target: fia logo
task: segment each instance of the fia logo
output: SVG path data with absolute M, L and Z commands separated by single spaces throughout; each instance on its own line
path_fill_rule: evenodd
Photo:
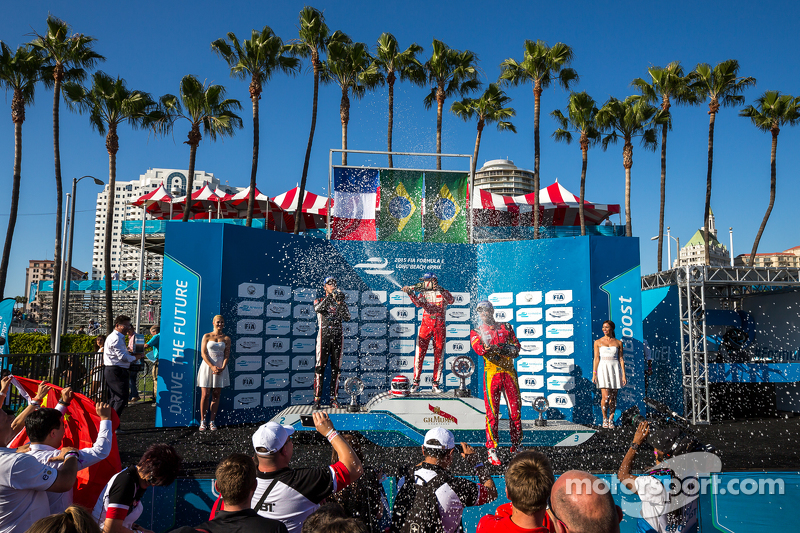
M 451 296 L 455 299 L 453 305 L 461 306 L 464 305 L 469 305 L 470 301 L 470 294 L 467 292 L 451 292 Z
M 289 347 L 289 339 L 285 338 L 275 337 L 266 340 L 265 345 L 265 352 L 270 353 L 282 353 L 288 351 Z
M 292 293 L 292 290 L 290 286 L 271 285 L 267 289 L 267 298 L 274 300 L 286 300 L 290 298 Z
M 264 407 L 279 407 L 287 404 L 289 400 L 289 395 L 288 391 L 276 391 L 274 392 L 269 392 L 264 395 Z
M 250 390 L 259 388 L 261 380 L 261 376 L 258 374 L 245 374 L 236 376 L 236 378 L 234 390 Z
M 395 307 L 390 310 L 390 315 L 394 320 L 401 321 L 408 321 L 414 319 L 415 312 L 413 307 Z
M 546 348 L 546 355 L 557 355 L 564 356 L 571 355 L 574 351 L 574 341 L 562 341 L 560 342 L 551 342 L 547 343 Z
M 573 298 L 572 290 L 555 290 L 553 291 L 548 291 L 545 296 L 545 303 L 548 305 L 566 304 L 571 302 Z
M 538 324 L 531 325 L 526 325 L 519 327 L 518 332 L 518 338 L 536 338 L 541 337 L 543 333 L 543 329 L 542 325 Z
M 283 351 L 284 347 L 284 340 L 278 339 L 273 339 L 271 343 L 272 350 L 275 351 Z
M 263 329 L 263 320 L 247 319 L 242 319 L 237 322 L 237 334 L 257 335 L 261 333 Z
M 466 341 L 462 341 L 448 341 L 446 344 L 446 353 L 450 353 L 461 354 L 469 353 L 470 349 L 470 344 Z

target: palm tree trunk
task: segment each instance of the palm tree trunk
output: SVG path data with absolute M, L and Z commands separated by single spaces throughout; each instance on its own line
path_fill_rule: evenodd
M 58 65 L 54 74 L 53 128 L 54 144 L 54 162 L 57 197 L 54 260 L 53 267 L 54 271 L 53 296 L 53 302 L 51 314 L 51 322 L 53 325 L 56 317 L 56 309 L 61 289 L 61 270 L 60 265 L 62 242 L 61 243 L 62 225 L 63 196 L 60 157 L 60 142 L 59 113 L 62 70 L 59 70 L 60 65 Z M 51 350 L 55 350 L 55 343 L 57 332 L 51 326 Z
M 394 98 L 393 93 L 393 88 L 395 80 L 394 72 L 390 72 L 387 77 L 388 89 L 388 100 L 389 104 L 388 113 L 388 135 L 387 140 L 388 142 L 387 151 L 392 152 L 393 117 L 393 102 Z M 390 152 L 388 156 L 388 167 L 393 169 L 393 158 Z
M 476 170 L 476 166 L 479 152 L 482 133 L 485 124 L 482 119 L 478 121 L 477 129 L 477 133 L 471 170 L 473 177 Z M 472 197 L 473 191 L 469 191 L 470 198 L 470 202 L 474 201 Z
M 776 194 L 776 161 L 777 143 L 779 131 L 776 127 L 772 131 L 771 164 L 770 199 L 768 207 L 754 242 L 749 261 L 749 266 L 754 266 L 754 262 L 760 240 L 772 211 Z
M 259 139 L 259 94 L 253 94 L 253 82 L 251 85 L 251 97 L 253 112 L 253 148 L 249 197 L 247 211 L 246 226 L 251 227 L 252 223 L 255 200 L 256 181 L 257 173 L 260 137 Z
M 118 148 L 118 138 L 115 124 L 110 124 L 106 138 L 106 144 L 109 156 L 109 179 L 105 234 L 104 251 L 105 304 L 106 324 L 107 333 L 111 333 L 114 328 L 114 321 L 112 301 L 111 248 L 112 244 L 115 195 L 116 163 L 116 155 Z
M 582 150 L 582 166 L 580 187 L 579 210 L 579 215 L 581 231 L 581 236 L 586 236 L 585 214 L 584 209 L 585 185 L 585 180 L 588 163 L 588 147 L 584 146 L 582 142 L 581 152 Z
M 304 162 L 298 194 L 298 200 L 294 223 L 294 235 L 299 234 L 302 207 L 308 171 L 310 156 L 315 130 L 317 111 L 319 80 L 319 60 L 317 54 L 312 54 L 312 59 L 314 79 L 313 98 L 311 127 Z M 328 192 L 332 195 L 332 190 Z
M 186 198 L 186 204 L 182 218 L 182 222 L 187 222 L 191 212 L 191 197 L 193 190 L 194 173 L 197 147 L 198 143 L 190 143 L 190 158 L 188 172 Z M 190 134 L 190 140 L 191 138 L 191 132 Z
M 15 145 L 13 172 L 13 178 L 11 196 L 11 202 L 7 229 L 7 233 L 0 262 L 0 301 L 4 298 L 4 293 L 10 257 L 10 252 L 12 244 L 17 216 L 21 181 L 21 163 L 22 141 L 22 121 L 15 121 L 14 125 Z
M 626 237 L 632 237 L 632 226 L 631 203 L 631 170 L 633 162 L 633 146 L 630 140 L 627 138 L 623 150 L 623 162 L 625 170 L 625 200 L 626 222 Z
M 709 125 L 708 148 L 708 157 L 707 184 L 705 200 L 703 224 L 704 230 L 704 261 L 706 265 L 710 266 L 710 256 L 709 233 L 708 223 L 710 212 L 710 205 L 712 186 L 713 149 L 713 144 L 715 120 L 716 112 L 710 111 L 709 114 L 710 118 Z
M 664 225 L 665 213 L 665 197 L 666 175 L 667 132 L 667 124 L 662 124 L 661 169 L 660 200 L 659 230 L 658 231 L 658 250 L 657 254 L 658 272 L 662 271 Z M 672 265 L 667 265 L 667 270 L 671 269 Z M 670 246 L 669 242 L 666 246 Z
M 340 118 L 342 126 L 342 150 L 347 150 L 347 137 L 348 133 L 347 131 L 349 120 L 349 112 L 350 104 L 347 92 L 347 88 L 342 88 L 342 96 L 340 104 Z M 347 151 L 342 151 L 342 165 L 347 166 Z
M 534 148 L 535 152 L 534 167 L 534 204 L 533 208 L 534 214 L 533 222 L 534 226 L 534 239 L 539 239 L 539 228 L 540 223 L 539 202 L 540 178 L 539 170 L 540 166 L 540 139 L 539 135 L 540 119 L 540 102 L 542 90 L 539 80 L 534 83 Z
M 437 91 L 437 120 L 436 143 L 436 153 L 440 155 L 442 151 L 441 147 L 442 137 L 442 117 L 444 101 L 444 92 L 442 88 Z M 437 157 L 437 170 L 441 170 L 441 157 Z

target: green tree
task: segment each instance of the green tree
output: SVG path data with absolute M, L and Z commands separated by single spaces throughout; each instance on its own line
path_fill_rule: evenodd
M 384 33 L 378 38 L 375 59 L 375 64 L 388 86 L 388 118 L 387 151 L 392 152 L 393 121 L 394 115 L 394 85 L 398 77 L 403 81 L 409 81 L 416 85 L 423 86 L 425 82 L 425 72 L 422 65 L 415 55 L 422 52 L 423 48 L 414 42 L 405 51 L 401 52 L 396 38 L 390 33 Z M 390 152 L 388 156 L 388 167 L 393 169 L 393 157 Z
M 301 178 L 297 209 L 295 213 L 294 228 L 294 233 L 299 234 L 302 201 L 305 193 L 308 170 L 316 123 L 320 76 L 323 66 L 321 55 L 326 53 L 330 32 L 329 28 L 325 23 L 323 14 L 315 8 L 306 5 L 301 11 L 299 17 L 299 38 L 292 40 L 290 47 L 290 53 L 297 57 L 310 58 L 314 85 L 313 92 L 312 115 L 310 131 Z
M 69 107 L 82 113 L 87 113 L 92 127 L 105 137 L 105 142 L 109 158 L 109 175 L 104 244 L 104 262 L 106 323 L 109 334 L 113 329 L 111 258 L 111 248 L 115 198 L 116 156 L 119 149 L 118 127 L 125 122 L 134 129 L 150 126 L 162 117 L 156 103 L 148 93 L 128 89 L 123 78 L 113 78 L 104 72 L 98 71 L 92 75 L 92 85 L 89 89 L 75 82 L 65 83 L 63 88 L 66 100 Z
M 654 124 L 658 124 L 658 110 L 647 102 L 647 99 L 639 95 L 630 95 L 623 101 L 611 97 L 596 114 L 596 122 L 599 129 L 605 135 L 602 139 L 601 144 L 604 151 L 608 148 L 609 144 L 615 144 L 621 137 L 624 141 L 623 150 L 623 164 L 625 171 L 625 200 L 626 222 L 626 236 L 632 237 L 631 196 L 631 170 L 633 163 L 633 139 L 638 137 L 644 149 L 654 151 L 657 146 L 657 139 Z
M 588 149 L 599 142 L 601 135 L 597 128 L 596 119 L 598 109 L 593 98 L 584 91 L 580 93 L 571 93 L 568 100 L 566 116 L 559 110 L 554 110 L 551 114 L 560 126 L 553 134 L 555 141 L 562 141 L 569 144 L 573 141 L 573 133 L 579 134 L 579 143 L 582 154 L 582 165 L 580 187 L 580 195 L 579 216 L 582 236 L 586 235 L 585 215 L 584 211 L 585 191 L 585 181 L 588 162 Z
M 326 80 L 336 84 L 341 88 L 340 117 L 342 128 L 342 149 L 347 150 L 348 129 L 350 109 L 349 93 L 356 99 L 362 98 L 367 90 L 373 89 L 379 85 L 381 80 L 377 67 L 365 43 L 354 43 L 347 35 L 340 31 L 336 31 L 332 36 L 328 45 L 327 58 L 324 64 L 324 76 Z M 342 165 L 347 165 L 347 152 L 342 152 Z
M 768 91 L 756 100 L 755 106 L 749 105 L 740 112 L 740 116 L 750 118 L 753 124 L 762 131 L 772 133 L 770 173 L 770 194 L 769 203 L 752 248 L 749 264 L 754 265 L 755 256 L 763 233 L 774 205 L 776 190 L 776 160 L 778 137 L 782 126 L 795 126 L 800 120 L 800 100 L 788 95 L 782 95 L 777 91 Z
M 181 79 L 179 96 L 168 94 L 161 97 L 160 101 L 164 118 L 165 129 L 172 129 L 174 122 L 180 119 L 189 120 L 190 126 L 187 141 L 183 141 L 190 146 L 190 156 L 187 183 L 187 200 L 182 218 L 183 223 L 188 221 L 191 211 L 191 203 L 188 199 L 192 193 L 197 149 L 204 133 L 214 141 L 219 136 L 233 136 L 236 129 L 242 127 L 242 118 L 234 112 L 242 108 L 241 104 L 237 99 L 225 99 L 226 91 L 222 85 L 211 85 L 207 86 L 192 75 L 186 75 Z
M 661 103 L 661 113 L 664 120 L 661 126 L 661 170 L 660 203 L 658 242 L 658 271 L 662 270 L 666 185 L 666 175 L 667 133 L 672 127 L 672 120 L 670 109 L 673 101 L 678 104 L 687 104 L 694 105 L 698 103 L 697 94 L 689 88 L 689 77 L 684 75 L 683 67 L 676 60 L 665 67 L 652 67 L 647 70 L 651 81 L 638 78 L 633 81 L 632 85 L 639 89 L 648 101 L 653 104 Z M 673 265 L 668 265 L 667 269 L 671 269 Z
M 479 88 L 477 56 L 469 50 L 461 51 L 451 48 L 441 41 L 434 39 L 432 55 L 424 65 L 428 82 L 432 85 L 431 92 L 424 98 L 424 107 L 429 110 L 436 101 L 437 110 L 436 153 L 441 153 L 443 107 L 446 100 L 457 95 L 463 97 Z M 437 157 L 437 170 L 441 170 L 441 157 Z
M 508 120 L 515 116 L 515 109 L 506 106 L 512 101 L 497 84 L 491 83 L 479 98 L 465 98 L 458 102 L 454 102 L 451 107 L 451 111 L 466 122 L 477 117 L 477 133 L 473 156 L 471 172 L 474 177 L 483 130 L 486 124 L 497 124 L 498 131 L 511 131 L 516 133 L 516 127 Z
M 570 86 L 579 81 L 579 77 L 576 71 L 568 66 L 574 58 L 573 50 L 568 45 L 559 42 L 550 48 L 543 40 L 534 41 L 526 40 L 523 46 L 523 60 L 519 62 L 511 58 L 507 59 L 501 63 L 500 82 L 515 85 L 531 82 L 534 95 L 534 148 L 535 152 L 534 167 L 534 239 L 539 237 L 539 201 L 540 177 L 540 125 L 541 95 L 543 91 L 555 82 L 568 90 Z
M 247 212 L 246 224 L 249 228 L 252 223 L 256 189 L 260 131 L 259 114 L 259 104 L 264 84 L 271 79 L 274 73 L 296 74 L 299 69 L 300 63 L 298 59 L 287 55 L 289 48 L 272 30 L 268 25 L 260 31 L 252 30 L 251 38 L 240 42 L 234 33 L 228 32 L 227 39 L 217 39 L 211 43 L 211 48 L 223 58 L 230 66 L 231 76 L 241 79 L 250 78 L 249 93 L 252 104 L 253 120 L 253 149 L 250 182 L 250 196 Z
M 86 76 L 86 70 L 94 67 L 97 62 L 106 60 L 103 56 L 93 50 L 94 38 L 83 34 L 71 33 L 71 27 L 65 22 L 51 15 L 47 19 L 47 31 L 44 35 L 36 34 L 36 39 L 30 43 L 35 48 L 42 52 L 46 59 L 43 72 L 43 80 L 46 87 L 54 87 L 53 104 L 53 137 L 56 190 L 57 197 L 55 235 L 53 301 L 57 303 L 61 287 L 60 269 L 63 197 L 60 154 L 60 130 L 59 109 L 62 83 L 67 82 L 82 82 Z M 51 349 L 55 348 L 56 333 L 54 327 L 51 333 Z
M 722 62 L 713 67 L 706 63 L 698 64 L 694 71 L 690 74 L 692 80 L 690 87 L 697 95 L 700 101 L 709 100 L 709 112 L 708 161 L 706 191 L 703 222 L 704 232 L 704 259 L 706 265 L 710 265 L 710 255 L 708 222 L 709 218 L 712 187 L 712 177 L 715 121 L 716 115 L 720 108 L 738 105 L 744 102 L 743 90 L 756 84 L 755 77 L 738 77 L 739 65 L 737 60 L 730 59 Z
M 0 87 L 12 93 L 11 110 L 11 117 L 14 128 L 14 152 L 13 173 L 10 210 L 6 237 L 0 262 L 0 300 L 3 299 L 18 209 L 21 181 L 22 139 L 22 126 L 25 120 L 25 107 L 33 103 L 36 84 L 41 80 L 41 68 L 43 61 L 41 54 L 29 46 L 20 46 L 14 53 L 7 44 L 0 40 Z

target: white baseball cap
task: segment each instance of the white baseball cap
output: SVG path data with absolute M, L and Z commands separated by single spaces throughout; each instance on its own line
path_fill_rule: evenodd
M 427 432 L 424 438 L 423 446 L 428 448 L 448 450 L 453 449 L 455 445 L 453 433 L 446 429 L 441 427 L 435 427 Z M 437 441 L 441 445 L 427 443 L 432 440 Z
M 281 425 L 275 422 L 269 422 L 259 427 L 252 437 L 252 441 L 257 455 L 264 457 L 277 453 L 285 444 L 289 437 L 295 431 L 294 427 L 287 425 Z M 257 448 L 265 448 L 268 452 L 259 452 Z

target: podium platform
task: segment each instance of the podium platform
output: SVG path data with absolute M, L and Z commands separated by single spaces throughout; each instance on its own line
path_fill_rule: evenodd
M 434 394 L 427 391 L 413 393 L 406 397 L 397 397 L 388 392 L 377 395 L 357 412 L 348 412 L 346 408 L 323 407 L 338 430 L 357 431 L 373 443 L 385 447 L 421 445 L 426 432 L 433 427 L 442 426 L 453 432 L 456 442 L 464 442 L 476 446 L 484 446 L 486 440 L 484 399 L 470 397 L 455 397 L 452 390 L 441 394 Z M 595 429 L 563 420 L 548 420 L 546 426 L 534 426 L 534 420 L 523 420 L 523 446 L 575 446 L 584 443 L 595 434 Z M 272 420 L 282 424 L 291 425 L 298 431 L 316 431 L 313 427 L 303 427 L 299 416 L 313 413 L 312 405 L 291 406 L 278 413 Z M 499 446 L 510 446 L 509 421 L 502 418 L 499 424 Z

